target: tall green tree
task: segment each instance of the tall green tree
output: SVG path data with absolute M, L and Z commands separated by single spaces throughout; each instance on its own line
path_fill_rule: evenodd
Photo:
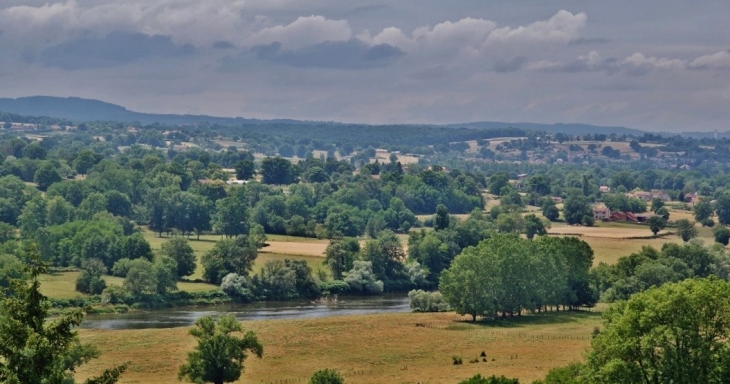
M 44 162 L 36 171 L 34 175 L 34 181 L 40 190 L 44 191 L 53 183 L 59 182 L 63 179 L 60 174 L 56 168 L 49 162 Z
M 73 376 L 76 369 L 83 364 L 99 356 L 98 350 L 79 341 L 77 330 L 83 320 L 83 312 L 79 310 L 53 318 L 49 318 L 50 301 L 40 291 L 39 275 L 46 272 L 46 266 L 41 261 L 32 243 L 24 253 L 30 280 L 11 280 L 9 289 L 0 296 L 0 382 L 12 384 L 38 383 L 51 384 L 60 384 L 73 383 Z M 111 384 L 116 382 L 127 366 L 123 365 L 104 372 L 101 376 L 87 380 L 86 383 Z
M 197 320 L 194 328 L 190 330 L 190 334 L 198 340 L 194 351 L 188 354 L 187 362 L 179 368 L 179 379 L 197 383 L 209 383 L 220 384 L 238 381 L 244 369 L 244 363 L 250 352 L 261 358 L 263 354 L 263 348 L 253 331 L 248 331 L 241 337 L 237 337 L 233 333 L 243 333 L 243 329 L 239 322 L 232 315 L 222 317 L 217 321 L 209 315 Z
M 717 198 L 715 204 L 715 212 L 718 218 L 719 223 L 725 225 L 730 225 L 730 194 L 726 192 L 721 194 Z
M 547 231 L 542 221 L 534 214 L 530 214 L 524 217 L 524 226 L 526 235 L 529 240 L 533 239 L 535 235 L 542 236 L 547 234 Z
M 247 234 L 249 230 L 249 211 L 247 202 L 237 195 L 232 195 L 216 201 L 216 209 L 213 220 L 215 230 L 228 237 L 233 237 Z
M 26 203 L 18 219 L 22 237 L 26 238 L 30 238 L 35 234 L 37 230 L 46 225 L 47 209 L 46 201 L 42 196 L 37 196 Z
M 355 258 L 360 250 L 360 246 L 358 240 L 355 238 L 341 238 L 343 239 L 332 240 L 325 250 L 325 259 L 324 263 L 330 268 L 333 278 L 339 280 L 343 278 L 343 273 L 352 269 Z
M 730 229 L 723 225 L 719 225 L 713 229 L 713 232 L 714 238 L 716 242 L 721 244 L 727 246 L 730 241 Z
M 281 157 L 275 157 L 273 158 L 269 157 L 263 160 L 261 170 L 262 182 L 266 184 L 291 184 L 296 182 L 297 174 L 296 167 L 288 160 Z
M 658 233 L 666 227 L 666 222 L 662 217 L 657 215 L 658 216 L 653 216 L 648 219 L 647 223 L 654 236 L 657 236 Z
M 160 252 L 162 255 L 171 259 L 175 260 L 177 266 L 176 271 L 177 278 L 181 278 L 193 274 L 197 266 L 196 263 L 196 257 L 192 248 L 188 240 L 183 237 L 177 236 L 162 244 Z
M 569 224 L 580 224 L 586 222 L 586 217 L 590 217 L 592 220 L 592 212 L 585 197 L 580 192 L 572 191 L 566 199 L 564 203 L 564 211 L 565 221 Z
M 447 207 L 442 204 L 437 205 L 436 213 L 434 219 L 434 230 L 441 230 L 449 228 L 450 220 L 448 211 Z
M 693 279 L 674 284 L 666 284 L 661 287 L 635 294 L 629 300 L 613 304 L 604 314 L 604 327 L 591 341 L 592 350 L 588 354 L 584 369 L 584 383 L 707 383 L 712 384 L 727 383 L 730 378 L 730 367 L 727 363 L 730 353 L 728 342 L 730 336 L 730 284 L 716 279 Z
M 250 160 L 242 160 L 235 164 L 236 176 L 237 180 L 248 180 L 252 178 L 255 174 L 255 169 L 254 162 Z
M 250 236 L 239 236 L 234 239 L 225 239 L 217 242 L 214 247 L 203 255 L 201 262 L 204 268 L 203 277 L 208 281 L 216 285 L 220 284 L 223 278 L 230 273 L 235 273 L 242 276 L 248 276 L 258 255 L 258 249 L 261 245 L 253 234 Z
M 677 235 L 685 242 L 687 242 L 693 238 L 697 236 L 697 230 L 694 222 L 690 222 L 689 220 L 685 219 L 681 219 L 676 222 L 677 226 Z
M 702 198 L 699 202 L 695 203 L 692 208 L 696 221 L 701 222 L 712 217 L 714 211 L 711 203 L 708 199 Z

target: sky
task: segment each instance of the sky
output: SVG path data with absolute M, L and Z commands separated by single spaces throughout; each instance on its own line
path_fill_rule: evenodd
M 385 2 L 376 0 L 116 0 L 0 0 L 0 98 L 39 95 L 87 97 L 110 102 L 141 112 L 201 114 L 253 118 L 282 118 L 359 123 L 453 123 L 481 121 L 596 124 L 662 131 L 730 131 L 730 1 L 726 0 L 402 0 Z

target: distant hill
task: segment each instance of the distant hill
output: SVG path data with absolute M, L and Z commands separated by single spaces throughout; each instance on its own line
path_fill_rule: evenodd
M 219 117 L 200 115 L 158 114 L 134 112 L 121 106 L 97 100 L 72 97 L 67 98 L 44 96 L 13 98 L 0 98 L 0 111 L 22 115 L 37 116 L 43 116 L 66 119 L 77 122 L 100 121 L 138 122 L 142 124 L 151 124 L 156 123 L 168 125 L 189 124 L 204 122 L 227 126 L 256 125 L 299 125 L 358 126 L 367 127 L 367 125 L 317 122 L 285 119 L 267 120 Z M 482 130 L 491 130 L 511 127 L 520 129 L 577 135 L 592 133 L 613 134 L 642 135 L 645 131 L 623 127 L 599 126 L 583 124 L 549 124 L 527 123 L 479 122 L 443 125 L 435 127 L 463 128 Z
M 599 126 L 584 124 L 567 124 L 563 123 L 553 124 L 527 123 L 482 122 L 471 122 L 473 123 L 450 124 L 451 127 L 459 127 L 475 129 L 490 129 L 510 127 L 536 131 L 544 131 L 548 133 L 561 133 L 569 135 L 578 135 L 599 133 L 608 135 L 612 134 L 623 135 L 643 135 L 645 131 L 630 128 L 614 126 Z
M 151 124 L 155 123 L 171 125 L 188 124 L 203 122 L 222 125 L 240 125 L 246 123 L 265 124 L 282 122 L 308 124 L 310 122 L 290 120 L 266 120 L 218 117 L 201 115 L 157 114 L 134 112 L 121 106 L 97 100 L 72 97 L 67 98 L 44 96 L 13 98 L 0 98 L 0 111 L 22 115 L 56 117 L 78 122 L 97 121 L 138 122 L 142 124 Z

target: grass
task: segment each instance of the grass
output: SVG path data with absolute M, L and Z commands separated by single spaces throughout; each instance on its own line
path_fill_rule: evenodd
M 477 374 L 502 375 L 519 378 L 523 383 L 544 377 L 549 369 L 580 360 L 589 344 L 591 332 L 599 323 L 598 313 L 576 312 L 527 316 L 518 320 L 488 324 L 472 324 L 452 313 L 428 314 L 391 314 L 337 317 L 301 320 L 272 320 L 243 322 L 245 330 L 254 330 L 264 347 L 264 358 L 248 357 L 242 381 L 251 383 L 304 382 L 318 369 L 331 368 L 339 370 L 349 383 L 424 383 L 454 383 Z M 81 330 L 82 341 L 96 345 L 102 353 L 101 358 L 82 367 L 76 377 L 81 379 L 122 362 L 129 362 L 130 366 L 119 383 L 177 383 L 177 370 L 194 346 L 194 339 L 188 335 L 188 328 L 113 331 L 105 330 Z M 469 360 L 478 356 L 484 350 L 489 361 L 470 364 Z M 452 365 L 452 356 L 461 356 L 465 364 L 457 366 Z M 424 323 L 427 327 L 416 327 L 415 323 Z
M 54 299 L 68 299 L 88 296 L 75 290 L 75 282 L 81 272 L 64 272 L 62 273 L 44 274 L 39 277 L 41 284 L 41 292 L 48 297 Z M 180 281 L 177 288 L 182 291 L 193 292 L 204 292 L 217 289 L 217 286 L 211 284 Z M 124 279 L 119 277 L 111 276 L 103 276 L 108 286 L 121 286 Z

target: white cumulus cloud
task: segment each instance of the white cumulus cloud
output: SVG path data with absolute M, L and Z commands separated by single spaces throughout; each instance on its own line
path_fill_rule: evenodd
M 247 40 L 249 45 L 263 45 L 279 42 L 286 49 L 296 49 L 323 42 L 332 41 L 332 42 L 349 40 L 352 36 L 352 32 L 346 20 L 329 20 L 322 16 L 314 16 L 300 17 L 293 22 L 287 25 L 280 25 L 263 29 L 250 36 Z

